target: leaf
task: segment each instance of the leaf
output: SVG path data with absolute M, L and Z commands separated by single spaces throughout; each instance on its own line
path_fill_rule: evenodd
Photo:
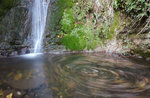
M 68 87 L 71 89 L 73 89 L 75 86 L 75 84 L 73 83 L 68 83 Z
M 9 77 L 13 75 L 13 72 L 10 72 L 7 76 Z
M 55 87 L 51 88 L 56 91 L 59 91 L 59 89 Z
M 141 82 L 143 83 L 139 84 L 139 87 L 143 88 L 144 86 L 145 88 L 146 83 L 145 82 Z
M 14 76 L 15 81 L 16 80 L 18 80 L 22 78 L 22 74 L 20 73 Z
M 4 91 L 0 90 L 0 96 L 3 96 L 3 92 Z
M 60 98 L 63 98 L 63 96 L 60 96 Z
M 10 93 L 10 94 L 5 97 L 7 98 L 12 98 L 13 94 L 14 93 Z

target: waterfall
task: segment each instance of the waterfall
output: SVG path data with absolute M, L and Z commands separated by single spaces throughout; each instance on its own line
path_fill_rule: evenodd
M 45 31 L 46 22 L 47 14 L 48 7 L 50 0 L 33 0 L 32 16 L 32 36 L 34 48 L 34 53 L 38 53 L 41 52 L 42 49 L 43 35 Z

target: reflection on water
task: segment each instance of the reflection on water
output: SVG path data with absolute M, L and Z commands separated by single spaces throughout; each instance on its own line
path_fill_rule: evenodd
M 18 57 L 14 58 L 0 58 L 0 97 L 10 95 L 8 94 L 13 94 L 14 98 L 149 98 L 150 94 L 150 62 L 138 59 L 128 58 L 123 58 L 110 56 L 100 53 L 102 54 L 78 54 L 56 55 L 49 55 L 51 54 L 43 55 L 39 55 L 31 59 L 31 58 Z

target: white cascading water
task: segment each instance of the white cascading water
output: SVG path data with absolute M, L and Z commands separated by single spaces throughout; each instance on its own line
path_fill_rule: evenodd
M 51 0 L 33 0 L 32 16 L 32 29 L 33 41 L 34 49 L 34 53 L 40 53 L 42 48 L 43 36 L 45 31 L 46 21 L 48 8 L 50 1 Z

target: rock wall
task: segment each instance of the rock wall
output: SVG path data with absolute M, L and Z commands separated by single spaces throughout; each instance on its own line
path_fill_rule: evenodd
M 48 51 L 53 51 L 53 50 L 57 51 L 62 50 L 60 51 L 64 50 L 65 47 L 61 45 L 58 45 L 59 39 L 57 38 L 58 32 L 60 29 L 60 25 L 59 23 L 63 14 L 63 5 L 59 3 L 61 3 L 60 1 L 62 0 L 51 0 L 50 3 L 48 11 L 47 22 L 45 33 L 43 46 L 45 51 L 50 52 Z
M 150 57 L 150 16 L 147 18 L 146 19 L 135 22 L 132 18 L 132 20 L 125 21 L 124 19 L 130 18 L 126 16 L 127 17 L 123 19 L 123 16 L 120 16 L 120 22 L 125 23 L 127 24 L 123 24 L 119 26 L 123 28 L 118 31 L 116 32 L 118 32 L 117 39 L 117 43 L 121 43 L 122 53 L 125 55 L 138 57 L 148 59 L 149 61 Z
M 2 53 L 5 52 L 3 51 L 8 52 L 8 50 L 10 55 L 11 53 L 9 52 L 14 51 L 17 51 L 24 47 L 29 46 L 32 44 L 28 37 L 29 37 L 31 30 L 31 14 L 32 0 L 21 0 L 17 2 L 16 5 L 12 8 L 11 9 L 3 18 L 0 22 L 0 50 L 1 54 L 6 55 L 8 55 L 8 53 Z

